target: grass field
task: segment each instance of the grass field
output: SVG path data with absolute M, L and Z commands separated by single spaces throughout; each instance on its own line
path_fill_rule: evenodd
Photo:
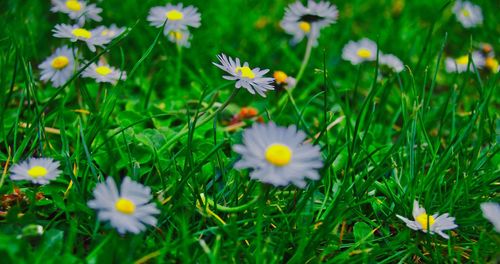
M 481 26 L 464 28 L 452 12 L 453 2 L 434 0 L 333 0 L 339 11 L 337 22 L 322 29 L 317 46 L 311 49 L 310 58 L 303 61 L 309 47 L 306 39 L 295 45 L 290 44 L 291 37 L 279 26 L 290 0 L 264 1 L 236 0 L 183 1 L 184 6 L 194 5 L 201 15 L 201 27 L 190 29 L 192 37 L 189 49 L 170 42 L 161 29 L 151 26 L 147 19 L 150 8 L 168 3 L 160 0 L 132 1 L 91 1 L 102 9 L 103 22 L 87 21 L 85 27 L 115 24 L 128 29 L 107 45 L 92 52 L 82 43 L 54 37 L 52 31 L 56 24 L 73 24 L 67 14 L 51 12 L 51 1 L 27 0 L 2 0 L 0 4 L 1 23 L 0 50 L 0 263 L 376 263 L 496 263 L 500 258 L 500 235 L 483 215 L 479 204 L 489 201 L 499 202 L 500 168 L 499 74 L 468 61 L 468 71 L 460 73 L 446 71 L 445 58 L 472 54 L 488 43 L 500 54 L 499 6 L 490 0 L 473 0 L 481 8 L 484 19 Z M 250 178 L 251 170 L 233 168 L 241 157 L 232 147 L 242 142 L 242 134 L 254 123 L 271 121 L 281 126 L 294 125 L 306 134 L 309 143 L 320 147 L 322 164 L 319 180 L 308 180 L 305 189 L 292 185 L 276 187 Z M 151 188 L 152 202 L 159 210 L 156 224 L 137 234 L 117 232 L 109 222 L 101 221 L 88 202 L 94 198 L 94 187 L 109 176 L 119 183 L 126 177 Z M 39 65 L 63 44 L 80 51 L 82 66 L 100 60 L 126 72 L 127 78 L 114 85 L 76 76 L 60 88 L 41 81 Z M 243 88 L 236 90 L 234 82 L 222 78 L 225 73 L 213 65 L 220 53 L 249 62 L 250 66 L 270 70 L 267 77 L 279 70 L 297 78 L 297 87 L 266 92 L 267 98 L 251 94 Z M 378 43 L 379 52 L 395 54 L 406 65 L 402 73 L 379 71 L 379 63 L 372 61 L 354 65 L 342 58 L 342 49 L 348 42 L 368 38 Z M 414 199 L 430 213 L 450 213 L 459 227 L 445 231 L 449 238 L 410 229 L 396 215 L 411 219 Z M 59 161 L 61 173 L 55 180 L 43 185 L 11 179 L 13 166 L 32 157 L 47 157 Z M 255 108 L 251 118 L 243 118 L 245 107 Z

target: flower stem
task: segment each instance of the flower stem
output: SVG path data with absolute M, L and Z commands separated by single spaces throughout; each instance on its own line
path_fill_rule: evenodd
M 182 46 L 181 46 L 178 44 L 176 44 L 177 48 L 177 52 L 178 52 L 177 56 L 176 67 L 175 86 L 177 88 L 181 88 L 180 86 L 181 78 L 182 70 L 181 72 L 182 62 L 182 54 L 183 56 L 182 50 Z
M 296 77 L 296 82 L 295 86 L 297 86 L 298 83 L 302 77 L 304 73 L 310 59 L 310 57 L 314 41 L 314 38 L 310 36 L 308 39 L 306 49 L 303 60 L 302 61 L 301 66 L 298 73 Z

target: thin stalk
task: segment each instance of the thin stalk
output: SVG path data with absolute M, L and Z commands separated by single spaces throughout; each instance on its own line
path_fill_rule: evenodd
M 314 41 L 314 39 L 311 35 L 308 39 L 306 49 L 306 53 L 305 51 L 304 57 L 302 61 L 301 66 L 298 73 L 296 77 L 296 85 L 294 86 L 297 86 L 304 73 L 310 59 L 310 57 Z
M 182 48 L 183 47 L 178 44 L 176 44 L 178 54 L 176 62 L 176 69 L 175 82 L 175 86 L 176 88 L 180 88 L 181 78 L 182 71 L 181 70 L 183 57 Z

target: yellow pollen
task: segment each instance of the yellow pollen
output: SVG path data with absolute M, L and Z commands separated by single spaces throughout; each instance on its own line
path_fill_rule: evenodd
M 309 33 L 311 29 L 311 27 L 310 23 L 302 21 L 298 23 L 298 27 L 303 31 L 306 33 Z
M 182 39 L 183 35 L 182 32 L 178 31 L 171 31 L 170 33 L 175 39 L 176 40 L 178 41 Z
M 135 205 L 132 201 L 125 198 L 120 198 L 116 201 L 115 206 L 116 210 L 124 214 L 133 214 L 135 211 L 136 206 Z
M 105 76 L 111 73 L 112 71 L 109 67 L 105 66 L 99 66 L 95 69 L 96 73 L 97 73 L 103 76 Z
M 469 10 L 468 10 L 464 8 L 464 9 L 461 10 L 462 15 L 465 17 L 470 17 L 470 13 Z
M 171 21 L 182 20 L 184 16 L 182 12 L 179 11 L 174 9 L 175 10 L 168 11 L 165 15 L 167 19 Z
M 278 143 L 270 145 L 266 150 L 265 155 L 267 161 L 274 165 L 279 166 L 284 166 L 288 164 L 291 160 L 292 156 L 292 152 L 290 148 L 288 146 L 281 144 Z
M 499 67 L 499 63 L 495 58 L 491 57 L 487 58 L 486 58 L 485 62 L 485 66 L 493 72 L 495 72 L 497 71 Z
M 285 83 L 287 78 L 288 78 L 287 74 L 285 72 L 281 71 L 275 71 L 273 75 L 274 78 L 278 84 Z
M 462 56 L 456 59 L 456 63 L 460 65 L 467 65 L 469 60 L 469 56 L 467 55 L 463 55 L 465 56 Z
M 244 67 L 238 67 L 235 69 L 235 73 L 241 73 L 242 77 L 245 77 L 251 79 L 255 78 L 255 75 L 251 69 L 247 66 L 242 66 Z
M 92 33 L 89 31 L 85 29 L 81 28 L 77 28 L 72 30 L 72 34 L 77 37 L 85 38 L 86 39 L 90 39 L 92 37 Z
M 423 213 L 416 217 L 416 221 L 421 224 L 423 230 L 425 231 L 434 224 L 435 220 L 434 217 L 430 216 L 429 216 L 425 213 Z
M 358 50 L 357 53 L 358 56 L 365 59 L 370 58 L 371 54 L 371 51 L 368 50 L 364 48 L 362 48 Z
M 66 2 L 66 7 L 72 11 L 80 11 L 82 7 L 80 3 L 78 1 L 74 0 L 69 0 L 67 1 Z
M 33 178 L 44 177 L 48 172 L 48 171 L 45 167 L 39 166 L 35 166 L 31 168 L 27 172 L 29 176 Z
M 52 60 L 51 65 L 54 69 L 61 69 L 65 68 L 68 64 L 69 63 L 69 59 L 65 56 L 57 56 Z

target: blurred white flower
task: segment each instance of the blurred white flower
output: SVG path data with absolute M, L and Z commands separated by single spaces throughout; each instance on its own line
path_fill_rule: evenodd
M 363 38 L 357 42 L 353 41 L 349 41 L 344 47 L 342 51 L 342 59 L 349 61 L 354 65 L 356 65 L 366 61 L 375 61 L 376 59 L 377 47 L 376 43 L 369 39 Z
M 59 87 L 66 83 L 71 77 L 76 69 L 75 65 L 75 61 L 73 55 L 73 51 L 67 46 L 63 46 L 56 49 L 54 53 L 45 60 L 38 66 L 41 71 L 41 75 L 40 79 L 43 81 L 48 81 L 49 79 L 54 87 Z M 77 51 L 75 48 L 75 54 Z
M 483 17 L 482 12 L 480 7 L 471 3 L 472 2 L 458 0 L 454 5 L 452 9 L 458 21 L 466 28 L 470 28 L 475 27 L 483 23 Z
M 318 42 L 317 41 L 321 29 L 336 22 L 339 13 L 336 6 L 324 1 L 317 2 L 309 0 L 307 6 L 304 6 L 300 1 L 290 4 L 286 9 L 284 18 L 280 23 L 281 27 L 289 34 L 293 35 L 292 43 L 295 44 L 301 41 L 305 37 L 312 38 L 313 46 L 317 46 Z
M 484 217 L 487 219 L 494 225 L 495 231 L 500 233 L 500 204 L 493 202 L 485 202 L 480 205 Z
M 102 9 L 97 7 L 95 4 L 87 4 L 86 1 L 70 0 L 51 0 L 52 4 L 51 12 L 60 12 L 68 14 L 71 19 L 76 20 L 79 25 L 82 26 L 84 25 L 87 19 L 99 22 L 103 19 L 99 15 L 102 11 Z
M 98 63 L 93 63 L 83 71 L 82 76 L 83 77 L 91 78 L 95 79 L 99 83 L 104 82 L 108 83 L 115 84 L 120 80 L 126 80 L 126 72 L 119 70 L 104 63 L 100 62 Z

